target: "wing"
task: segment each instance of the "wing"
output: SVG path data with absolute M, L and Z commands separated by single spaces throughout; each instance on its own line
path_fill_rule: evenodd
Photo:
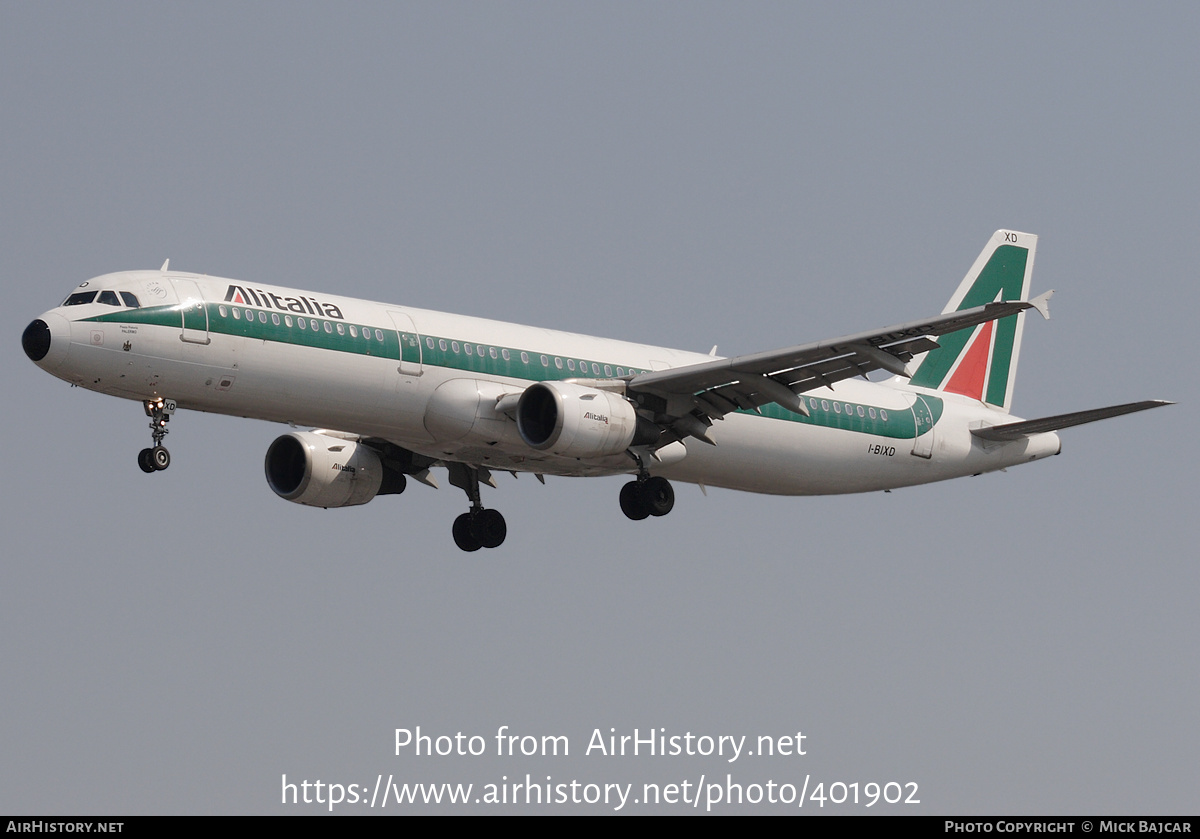
M 906 363 L 916 355 L 938 348 L 934 338 L 1034 308 L 1047 317 L 1050 291 L 1034 300 L 999 302 L 877 330 L 799 346 L 636 375 L 628 382 L 627 393 L 642 411 L 653 416 L 653 420 L 676 435 L 677 440 L 690 435 L 712 444 L 706 433 L 711 421 L 738 410 L 752 410 L 772 402 L 806 416 L 809 410 L 797 394 L 881 369 L 907 378 Z

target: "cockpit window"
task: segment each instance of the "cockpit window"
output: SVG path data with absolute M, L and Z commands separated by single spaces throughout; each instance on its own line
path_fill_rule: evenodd
M 126 306 L 132 308 L 140 308 L 140 303 L 137 297 L 132 293 L 121 290 L 120 295 Z
M 114 306 L 120 306 L 121 304 L 117 296 L 115 291 L 109 290 L 104 290 L 99 293 L 97 301 L 99 303 Z
M 71 294 L 62 305 L 67 306 L 72 306 L 90 303 L 95 299 L 97 291 L 87 291 Z

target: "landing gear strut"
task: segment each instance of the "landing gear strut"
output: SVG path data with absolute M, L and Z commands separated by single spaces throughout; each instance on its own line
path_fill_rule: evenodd
M 161 443 L 168 432 L 166 425 L 176 408 L 176 401 L 169 399 L 158 398 L 153 400 L 147 400 L 143 403 L 146 415 L 152 419 L 149 425 L 152 432 L 153 447 L 141 450 L 138 455 L 138 465 L 146 473 L 164 470 L 170 465 L 170 453 Z
M 649 476 L 642 459 L 637 457 L 639 475 L 637 479 L 626 484 L 622 487 L 619 498 L 622 511 L 629 519 L 637 521 L 652 516 L 664 516 L 674 508 L 674 491 L 668 480 L 658 476 Z
M 499 511 L 484 508 L 481 503 L 479 485 L 482 476 L 485 481 L 490 480 L 490 475 L 485 468 L 454 463 L 450 465 L 450 483 L 465 490 L 471 504 L 471 510 L 457 517 L 454 522 L 452 532 L 455 543 L 462 551 L 471 552 L 484 548 L 496 548 L 505 540 L 507 530 L 504 518 Z

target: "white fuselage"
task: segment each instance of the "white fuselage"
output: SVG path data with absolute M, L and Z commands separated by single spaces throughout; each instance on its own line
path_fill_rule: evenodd
M 498 400 L 539 380 L 618 380 L 642 372 L 712 361 L 707 355 L 475 318 L 177 272 L 137 271 L 105 275 L 79 287 L 132 293 L 139 307 L 97 302 L 61 306 L 43 315 L 51 336 L 50 349 L 39 365 L 60 378 L 95 391 L 140 401 L 160 397 L 174 399 L 183 408 L 337 430 L 367 438 L 381 438 L 430 458 L 508 470 L 564 475 L 622 474 L 636 471 L 628 454 L 585 460 L 549 455 L 524 444 L 512 419 L 497 409 Z M 710 429 L 715 447 L 693 438 L 669 445 L 648 461 L 651 473 L 673 479 L 761 493 L 804 495 L 872 491 L 995 470 L 1058 453 L 1058 436 L 1050 432 L 1006 443 L 988 443 L 971 435 L 970 429 L 1014 421 L 1014 417 L 966 397 L 914 387 L 897 378 L 881 383 L 855 379 L 802 394 L 811 414 L 808 418 L 771 404 L 760 411 L 731 413 Z

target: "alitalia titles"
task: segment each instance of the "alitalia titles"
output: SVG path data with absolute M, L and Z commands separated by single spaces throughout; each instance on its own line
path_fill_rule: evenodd
M 344 320 L 344 317 L 339 307 L 331 303 L 323 303 L 315 298 L 302 296 L 290 297 L 238 285 L 229 285 L 225 298 L 225 302 L 293 312 Z

